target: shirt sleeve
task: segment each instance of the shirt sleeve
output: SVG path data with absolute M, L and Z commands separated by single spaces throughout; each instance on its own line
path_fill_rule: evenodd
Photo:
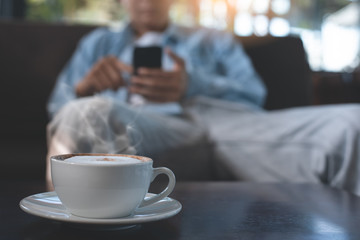
M 94 51 L 94 47 L 102 36 L 102 29 L 99 29 L 92 32 L 86 36 L 82 39 L 80 41 L 73 55 L 60 74 L 57 80 L 54 88 L 50 96 L 48 103 L 47 108 L 50 118 L 52 118 L 60 109 L 63 106 L 68 102 L 76 98 L 75 89 L 75 85 L 84 77 L 87 72 L 92 66 L 96 60 L 96 55 Z
M 212 39 L 210 43 L 206 43 L 211 45 L 204 55 L 202 57 L 202 64 L 198 64 L 197 66 L 187 66 L 188 76 L 188 90 L 185 97 L 190 97 L 198 95 L 204 95 L 210 97 L 249 104 L 253 106 L 262 107 L 266 96 L 266 89 L 261 79 L 254 69 L 251 61 L 243 49 L 242 45 L 236 40 L 232 34 L 226 34 L 222 33 L 222 36 L 213 36 L 208 39 Z M 212 67 L 215 71 L 209 71 L 204 65 L 204 63 L 209 61 L 210 58 L 217 63 Z

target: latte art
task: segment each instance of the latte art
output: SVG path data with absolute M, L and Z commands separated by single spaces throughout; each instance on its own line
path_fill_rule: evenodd
M 137 159 L 128 157 L 108 156 L 76 156 L 65 159 L 65 162 L 73 163 L 88 164 L 129 164 L 140 163 L 141 161 Z

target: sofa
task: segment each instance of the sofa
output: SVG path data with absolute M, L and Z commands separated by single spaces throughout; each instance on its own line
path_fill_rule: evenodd
M 0 95 L 0 108 L 2 112 L 0 130 L 0 138 L 2 159 L 0 161 L 0 179 L 43 179 L 45 174 L 46 140 L 46 126 L 49 121 L 46 110 L 47 100 L 59 73 L 64 66 L 74 50 L 80 38 L 97 26 L 31 23 L 27 22 L 0 21 L 0 76 L 1 80 Z M 266 109 L 271 110 L 310 105 L 312 101 L 310 70 L 302 42 L 297 36 L 288 36 L 283 38 L 272 37 L 237 37 L 242 42 L 256 69 L 263 79 L 268 90 L 268 95 L 265 105 Z M 177 176 L 179 180 L 208 180 L 212 178 L 210 165 L 205 169 L 209 174 L 199 179 L 196 173 L 181 174 Z M 179 162 L 175 161 L 168 167 L 176 169 Z M 197 164 L 202 165 L 201 160 Z M 184 164 L 183 168 L 189 167 Z

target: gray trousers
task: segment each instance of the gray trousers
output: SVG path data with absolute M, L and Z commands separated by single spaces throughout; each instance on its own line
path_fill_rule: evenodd
M 342 105 L 302 107 L 276 111 L 255 110 L 241 104 L 206 98 L 196 98 L 184 104 L 184 115 L 180 116 L 163 115 L 147 112 L 146 107 L 135 109 L 127 105 L 96 97 L 78 99 L 70 103 L 61 110 L 48 126 L 49 153 L 88 152 L 135 153 L 152 157 L 155 165 L 164 165 L 172 168 L 178 177 L 196 179 L 223 179 L 272 182 L 280 181 L 289 182 L 323 183 L 334 187 L 341 188 L 360 195 L 360 105 Z

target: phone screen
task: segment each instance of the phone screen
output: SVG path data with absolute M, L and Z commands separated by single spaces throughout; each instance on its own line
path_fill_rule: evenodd
M 138 68 L 142 67 L 151 68 L 161 68 L 162 66 L 162 48 L 158 46 L 151 46 L 147 47 L 135 47 L 134 49 L 133 56 L 133 60 L 134 74 L 137 75 Z

